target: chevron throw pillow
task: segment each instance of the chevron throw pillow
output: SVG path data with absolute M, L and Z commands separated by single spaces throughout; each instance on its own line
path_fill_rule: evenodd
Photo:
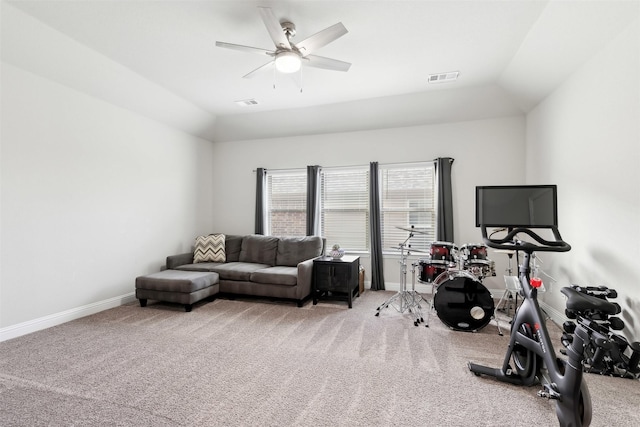
M 196 238 L 194 252 L 194 263 L 209 262 L 226 262 L 225 245 L 225 234 L 214 234 L 206 236 L 200 236 Z

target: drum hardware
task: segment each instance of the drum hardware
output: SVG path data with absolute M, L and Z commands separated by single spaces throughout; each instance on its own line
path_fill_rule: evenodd
M 418 253 L 427 253 L 427 252 L 422 250 L 411 248 L 411 246 L 409 244 L 406 249 L 409 255 L 410 255 L 411 252 Z M 401 246 L 396 246 L 398 247 L 392 247 L 388 249 L 393 250 L 401 250 L 399 251 L 405 250 L 405 248 Z
M 477 280 L 482 281 L 486 277 L 492 276 L 496 276 L 495 271 L 495 262 L 489 260 L 485 261 L 481 261 L 471 262 L 463 261 L 463 270 L 467 271 L 476 277 Z
M 407 266 L 407 258 L 412 250 L 407 243 L 413 236 L 413 231 L 410 231 L 409 237 L 402 243 L 398 246 L 401 252 L 401 258 L 399 262 L 401 266 L 400 273 L 400 290 L 377 308 L 375 316 L 378 317 L 382 309 L 386 308 L 390 305 L 394 306 L 398 312 L 403 313 L 407 310 L 412 316 L 414 325 L 417 326 L 424 321 L 421 309 L 421 302 L 427 303 L 415 289 L 415 262 L 412 266 L 412 289 L 408 291 L 406 282 Z M 428 328 L 428 323 L 424 325 Z
M 477 280 L 482 281 L 485 277 L 496 276 L 495 269 L 495 262 L 489 259 L 487 255 L 487 246 L 483 244 L 465 244 L 460 248 L 462 263 L 461 269 L 468 271 L 477 278 Z
M 497 305 L 496 310 L 503 310 L 508 316 L 512 307 L 515 316 L 515 311 L 518 305 L 518 296 L 521 288 L 518 277 L 512 275 L 513 270 L 512 267 L 512 261 L 515 251 L 505 250 L 496 250 L 495 252 L 506 254 L 509 258 L 507 270 L 504 276 L 505 284 L 505 291 L 502 296 Z M 503 305 L 502 309 L 500 307 L 502 303 Z

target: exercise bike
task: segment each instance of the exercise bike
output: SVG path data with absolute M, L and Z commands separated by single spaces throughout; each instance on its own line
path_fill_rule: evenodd
M 555 400 L 557 417 L 561 426 L 587 426 L 591 423 L 592 410 L 590 394 L 586 383 L 583 378 L 584 347 L 590 340 L 590 336 L 593 332 L 584 321 L 577 323 L 570 343 L 567 347 L 567 362 L 557 357 L 545 323 L 546 318 L 541 309 L 537 299 L 538 289 L 543 282 L 538 278 L 530 277 L 533 252 L 565 252 L 570 250 L 571 246 L 563 241 L 556 226 L 550 227 L 555 240 L 547 240 L 528 228 L 509 228 L 505 238 L 491 238 L 487 236 L 486 226 L 481 226 L 484 242 L 491 248 L 506 250 L 514 250 L 523 255 L 519 270 L 520 291 L 523 300 L 512 321 L 509 345 L 501 368 L 492 368 L 469 362 L 468 367 L 476 376 L 487 375 L 501 381 L 519 385 L 528 386 L 540 383 L 544 389 L 538 392 L 538 396 Z M 575 304 L 604 312 L 614 312 L 617 308 L 608 301 L 580 294 L 580 303 L 575 302 L 576 294 L 569 292 L 567 305 L 571 307 Z M 527 234 L 534 242 L 522 241 L 517 238 L 519 234 Z

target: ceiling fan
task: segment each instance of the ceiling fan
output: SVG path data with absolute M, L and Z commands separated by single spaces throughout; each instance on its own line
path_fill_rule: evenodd
M 303 63 L 307 66 L 337 71 L 348 71 L 351 64 L 346 62 L 314 55 L 311 53 L 342 36 L 348 32 L 342 23 L 338 23 L 323 30 L 295 44 L 291 42 L 291 38 L 295 36 L 296 32 L 295 25 L 289 21 L 279 22 L 270 7 L 258 7 L 263 21 L 275 46 L 275 50 L 271 50 L 217 41 L 215 46 L 268 56 L 274 59 L 243 76 L 243 78 L 250 78 L 260 71 L 274 65 L 278 71 L 285 73 L 294 73 L 298 71 Z

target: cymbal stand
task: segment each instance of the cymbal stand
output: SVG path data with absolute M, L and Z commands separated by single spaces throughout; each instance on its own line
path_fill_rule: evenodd
M 400 313 L 407 311 L 412 315 L 413 321 L 415 326 L 424 321 L 421 311 L 420 301 L 424 301 L 420 295 L 415 290 L 415 280 L 412 280 L 412 291 L 407 290 L 406 278 L 407 270 L 407 258 L 410 253 L 407 243 L 413 236 L 412 231 L 409 236 L 404 242 L 399 245 L 401 252 L 401 258 L 399 262 L 401 266 L 400 271 L 400 287 L 399 291 L 386 301 L 377 307 L 375 316 L 379 316 L 381 310 L 391 305 Z M 416 269 L 412 269 L 412 276 L 415 270 Z

